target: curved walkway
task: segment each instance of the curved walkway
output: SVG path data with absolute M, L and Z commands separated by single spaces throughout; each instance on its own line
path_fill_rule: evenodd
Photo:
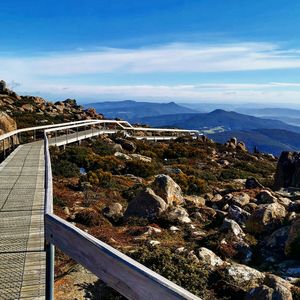
M 38 142 L 19 146 L 0 166 L 0 299 L 45 299 L 45 264 L 44 239 L 44 163 L 43 142 Z

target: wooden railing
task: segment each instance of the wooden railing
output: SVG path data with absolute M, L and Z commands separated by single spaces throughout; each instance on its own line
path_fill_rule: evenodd
M 45 148 L 45 229 L 47 265 L 47 293 L 47 300 L 53 300 L 54 278 L 54 245 L 70 257 L 100 278 L 104 282 L 111 287 L 127 298 L 132 300 L 139 299 L 143 300 L 158 299 L 166 300 L 181 299 L 201 299 L 194 295 L 127 256 L 105 243 L 99 240 L 59 217 L 53 214 L 53 203 L 52 180 L 51 163 L 47 133 L 62 129 L 60 128 L 45 130 L 44 142 Z M 139 130 L 144 130 L 140 127 Z
M 64 145 L 102 134 L 103 133 L 112 133 L 123 132 L 126 136 L 130 136 L 134 137 L 134 132 L 138 131 L 160 133 L 160 136 L 147 136 L 137 137 L 151 140 L 160 139 L 172 139 L 178 137 L 175 135 L 165 135 L 163 133 L 199 135 L 198 131 L 183 130 L 177 129 L 154 128 L 134 127 L 129 123 L 125 121 L 109 120 L 86 120 L 59 124 L 40 126 L 16 130 L 0 136 L 0 148 L 2 142 L 5 155 L 5 141 L 10 139 L 13 145 L 14 138 L 19 136 L 22 132 L 33 132 L 33 136 L 36 137 L 36 132 L 42 130 L 44 138 L 45 180 L 45 201 L 44 218 L 46 262 L 46 300 L 54 300 L 54 245 L 96 275 L 104 282 L 129 299 L 155 300 L 188 299 L 200 299 L 194 295 L 125 255 L 108 245 L 53 214 L 53 195 L 51 162 L 49 150 L 49 144 L 48 135 L 55 133 L 55 137 L 50 140 L 52 145 Z M 58 142 L 56 132 L 64 132 L 62 141 Z M 68 133 L 75 128 L 76 132 Z M 79 128 L 85 131 L 78 132 Z M 90 130 L 85 130 L 88 126 Z

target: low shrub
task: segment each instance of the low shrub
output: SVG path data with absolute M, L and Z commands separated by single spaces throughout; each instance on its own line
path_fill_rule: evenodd
M 65 160 L 60 160 L 62 161 L 57 160 L 52 163 L 52 169 L 53 175 L 63 177 L 69 178 L 72 177 L 76 177 L 80 176 L 80 171 L 77 165 L 69 161 Z

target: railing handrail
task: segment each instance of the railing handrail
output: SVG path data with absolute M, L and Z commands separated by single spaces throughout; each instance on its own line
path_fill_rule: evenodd
M 83 123 L 99 121 L 97 120 L 92 119 L 90 120 L 85 120 L 77 121 L 62 123 L 48 125 L 44 125 L 32 127 L 23 128 L 19 129 L 0 135 L 0 141 L 23 132 L 38 130 L 41 130 L 49 128 L 53 128 L 68 124 L 74 124 L 74 125 Z
M 138 299 L 144 300 L 153 299 L 178 300 L 188 299 L 189 300 L 199 300 L 201 299 L 191 293 L 139 263 L 105 243 L 99 240 L 68 222 L 53 214 L 53 197 L 52 176 L 51 163 L 47 133 L 50 131 L 44 130 L 44 136 L 45 174 L 45 236 L 47 244 L 47 265 L 52 271 L 45 277 L 53 280 L 53 261 L 51 266 L 49 260 L 53 259 L 54 253 L 53 244 L 93 273 L 106 283 L 129 299 L 133 300 Z M 47 295 L 52 295 L 46 300 L 50 300 L 53 294 L 53 282 L 45 284 L 49 286 Z M 52 130 L 60 130 L 59 127 Z

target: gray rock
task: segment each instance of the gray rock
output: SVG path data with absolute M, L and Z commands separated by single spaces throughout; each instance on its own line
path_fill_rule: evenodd
M 239 225 L 238 223 L 233 220 L 225 218 L 221 227 L 220 226 L 220 230 L 226 231 L 230 231 L 231 232 L 237 237 L 244 237 L 245 235 L 245 234 L 242 229 Z
M 154 192 L 158 195 L 165 200 L 168 205 L 176 204 L 181 204 L 185 201 L 184 200 L 182 196 L 182 192 L 180 187 L 170 176 L 162 174 L 158 175 L 157 175 L 154 181 L 151 186 Z
M 234 204 L 239 206 L 242 207 L 248 204 L 249 203 L 251 198 L 250 197 L 247 193 L 242 193 L 244 192 L 237 194 L 233 196 L 231 200 Z
M 166 203 L 162 198 L 155 194 L 155 193 L 152 189 L 148 188 L 146 188 L 131 201 L 129 203 L 124 215 L 126 219 L 127 218 L 131 216 L 147 218 L 148 219 L 154 219 L 159 216 L 167 209 L 167 205 Z
M 251 215 L 246 222 L 246 228 L 249 232 L 256 233 L 269 233 L 273 231 L 277 228 L 282 224 L 284 220 L 286 215 L 286 211 L 284 207 L 276 202 L 271 204 L 263 204 L 258 206 Z
M 231 205 L 228 210 L 228 218 L 233 220 L 237 222 L 239 225 L 244 226 L 247 220 L 251 215 L 250 213 L 244 210 L 238 206 L 234 205 Z
M 191 222 L 191 220 L 189 217 L 189 215 L 185 209 L 181 207 L 170 207 L 164 212 L 163 217 L 164 219 L 172 223 L 180 223 L 182 224 Z
M 204 247 L 201 247 L 199 250 L 198 255 L 201 261 L 208 265 L 212 267 L 221 266 L 224 264 L 224 261 L 212 251 Z
M 262 273 L 253 268 L 249 267 L 248 266 L 236 263 L 233 262 L 230 266 L 228 266 L 225 270 L 227 274 L 227 279 L 231 282 L 239 287 L 245 291 L 249 291 L 249 288 L 253 288 L 257 287 L 262 284 L 263 280 L 264 282 L 265 275 Z

